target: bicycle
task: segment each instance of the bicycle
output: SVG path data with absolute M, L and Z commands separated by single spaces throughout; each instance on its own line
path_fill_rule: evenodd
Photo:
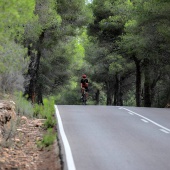
M 81 97 L 82 101 L 82 104 L 85 105 L 86 105 L 87 100 L 86 96 L 86 92 L 85 88 L 82 88 L 82 99 Z

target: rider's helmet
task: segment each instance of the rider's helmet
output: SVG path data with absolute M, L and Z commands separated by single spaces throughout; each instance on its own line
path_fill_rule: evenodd
M 84 73 L 82 76 L 82 78 L 86 78 L 87 77 Z

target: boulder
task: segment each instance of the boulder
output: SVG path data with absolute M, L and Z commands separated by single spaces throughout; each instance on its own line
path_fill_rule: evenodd
M 12 119 L 16 118 L 15 107 L 15 103 L 12 101 L 8 101 L 0 100 L 0 141 L 2 137 L 4 130 L 6 124 L 8 128 L 8 125 L 11 119 Z

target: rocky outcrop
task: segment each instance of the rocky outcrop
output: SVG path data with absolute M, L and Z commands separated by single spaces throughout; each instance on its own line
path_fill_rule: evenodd
M 12 101 L 7 102 L 9 101 L 1 101 L 0 99 L 0 124 L 1 126 L 5 124 L 10 121 L 11 118 L 15 118 L 16 115 L 15 110 L 15 103 Z
M 0 100 L 0 143 L 2 139 L 6 130 L 7 127 L 9 130 L 11 123 L 10 125 L 10 120 L 13 119 L 17 118 L 16 117 L 15 108 L 15 103 L 12 101 L 6 101 Z

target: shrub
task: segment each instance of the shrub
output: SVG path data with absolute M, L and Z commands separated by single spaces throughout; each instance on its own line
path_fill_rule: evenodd
M 37 143 L 38 147 L 45 148 L 43 147 L 47 147 L 53 144 L 56 139 L 56 132 L 51 128 L 50 127 L 47 131 L 47 132 L 43 137 L 42 141 L 38 141 Z
M 16 113 L 20 115 L 24 115 L 29 117 L 33 117 L 33 115 L 34 111 L 33 106 L 28 100 L 25 100 L 27 99 L 23 97 L 23 93 L 21 92 L 15 92 L 14 95 L 14 99 L 16 107 Z
M 46 118 L 53 115 L 55 111 L 54 106 L 54 101 L 53 97 L 48 97 L 50 98 L 44 98 L 43 101 L 44 105 L 40 105 L 36 104 L 34 106 L 34 116 L 44 118 Z
M 54 111 L 55 113 L 54 104 L 54 98 L 52 97 L 48 97 L 50 98 L 44 98 L 43 102 L 44 104 L 45 105 L 40 105 L 36 104 L 34 107 L 34 116 L 42 118 L 45 118 L 46 120 L 44 124 L 44 125 L 46 129 L 54 127 L 56 123 L 56 120 L 54 118 Z
M 50 128 L 47 130 L 47 134 L 44 135 L 42 142 L 46 147 L 54 143 L 54 142 L 56 138 L 55 134 L 52 128 Z
M 51 128 L 52 128 L 56 125 L 56 121 L 54 117 L 50 116 L 48 118 L 47 116 L 46 122 L 45 120 L 44 126 L 46 129 Z

